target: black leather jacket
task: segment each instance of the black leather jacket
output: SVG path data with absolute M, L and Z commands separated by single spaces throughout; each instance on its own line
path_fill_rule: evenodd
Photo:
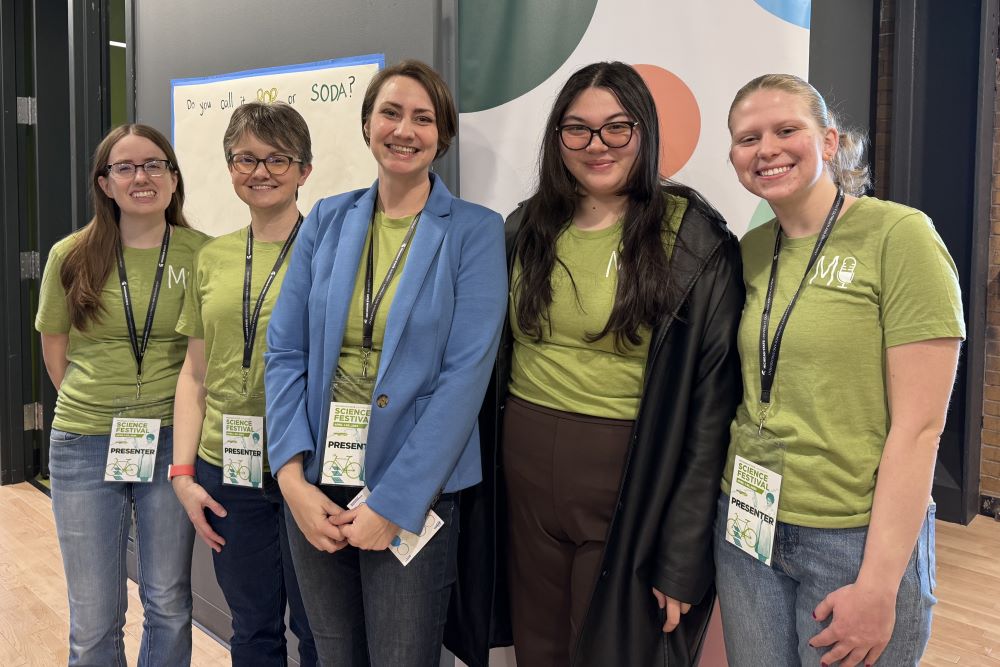
M 641 665 L 662 664 L 665 656 L 672 667 L 696 664 L 714 601 L 712 539 L 715 504 L 729 440 L 729 428 L 742 392 L 736 334 L 745 296 L 738 242 L 717 213 L 688 188 L 668 186 L 666 191 L 689 199 L 671 259 L 674 275 L 682 295 L 679 308 L 654 329 L 648 353 L 644 387 L 620 489 L 618 507 L 610 527 L 601 570 L 573 658 L 574 666 Z M 462 493 L 459 574 L 453 593 L 444 643 L 471 667 L 487 667 L 489 647 L 511 644 L 507 594 L 506 513 L 502 467 L 498 453 L 513 341 L 507 325 L 480 418 L 484 482 Z M 663 615 L 651 593 L 652 586 L 671 597 L 694 605 L 673 633 L 662 634 Z M 522 206 L 507 221 L 508 262 L 512 265 L 512 249 L 523 213 Z

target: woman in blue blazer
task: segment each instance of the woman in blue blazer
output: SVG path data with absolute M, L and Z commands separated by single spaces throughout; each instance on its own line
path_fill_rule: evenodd
M 422 62 L 406 61 L 378 73 L 367 90 L 362 108 L 362 132 L 377 162 L 379 178 L 372 187 L 320 200 L 303 224 L 267 334 L 266 385 L 269 460 L 285 497 L 292 554 L 321 663 L 341 665 L 437 665 L 451 587 L 455 578 L 459 514 L 455 493 L 481 481 L 477 416 L 493 364 L 507 297 L 502 218 L 495 212 L 453 197 L 429 165 L 448 148 L 458 122 L 449 90 L 437 74 Z M 363 488 L 368 495 L 360 505 L 351 503 Z

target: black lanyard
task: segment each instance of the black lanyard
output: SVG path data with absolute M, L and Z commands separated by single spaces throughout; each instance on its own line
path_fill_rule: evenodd
M 300 213 L 294 226 L 283 245 L 271 271 L 266 279 L 256 300 L 252 316 L 249 308 L 252 277 L 253 245 L 253 236 L 252 225 L 248 227 L 243 291 L 242 300 L 242 318 L 244 346 L 242 364 L 242 394 L 246 396 L 254 344 L 261 310 L 266 296 L 285 258 L 294 242 L 304 217 Z
M 362 375 L 367 378 L 368 362 L 373 346 L 373 335 L 375 318 L 386 291 L 397 270 L 405 252 L 413 237 L 420 213 L 416 215 L 411 223 L 397 252 L 373 300 L 372 295 L 373 286 L 375 231 L 375 218 L 376 212 L 373 212 L 370 228 L 370 237 L 365 278 L 363 321 L 362 364 Z
M 141 387 L 142 365 L 151 332 L 170 240 L 170 225 L 165 223 L 165 228 L 144 326 L 141 343 L 137 335 L 130 294 L 122 244 L 120 236 L 116 245 L 116 258 L 125 315 L 125 319 L 131 345 L 136 364 L 136 399 L 140 399 Z
M 782 235 L 780 223 L 777 227 L 771 270 L 763 309 L 761 317 L 760 342 L 761 404 L 759 433 L 763 428 L 763 424 L 769 407 L 771 391 L 776 373 L 780 347 L 789 317 L 803 289 L 806 280 L 830 235 L 844 202 L 844 192 L 838 188 L 835 199 L 819 234 L 803 276 L 796 291 L 793 295 L 776 328 L 770 350 L 768 346 L 768 330 L 776 283 Z

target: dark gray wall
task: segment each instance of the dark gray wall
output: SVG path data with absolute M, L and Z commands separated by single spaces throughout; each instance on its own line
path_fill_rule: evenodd
M 874 67 L 877 57 L 874 42 L 878 25 L 876 0 L 812 0 L 809 64 L 809 80 L 838 114 L 843 125 L 868 131 L 875 105 L 873 79 Z
M 455 30 L 456 0 L 296 0 L 292 2 L 273 2 L 269 0 L 242 0 L 238 2 L 211 0 L 172 0 L 161 2 L 133 2 L 134 29 L 135 120 L 147 123 L 170 135 L 171 123 L 170 79 L 196 77 L 374 53 L 385 53 L 387 65 L 405 58 L 416 58 L 434 65 L 457 92 L 453 57 L 458 48 Z M 457 150 L 455 146 L 435 168 L 457 192 Z

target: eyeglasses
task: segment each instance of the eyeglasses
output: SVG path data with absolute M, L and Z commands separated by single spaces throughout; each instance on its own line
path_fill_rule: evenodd
M 140 164 L 124 161 L 106 165 L 105 171 L 112 176 L 121 180 L 130 180 L 134 178 L 138 169 L 142 169 L 148 177 L 154 178 L 161 177 L 171 169 L 172 165 L 170 161 L 165 159 L 152 159 Z
M 237 154 L 230 156 L 229 161 L 233 168 L 238 172 L 249 175 L 255 172 L 259 164 L 263 163 L 267 171 L 272 175 L 282 175 L 288 171 L 292 163 L 302 163 L 302 160 L 292 158 L 289 156 L 279 154 L 271 155 L 265 158 L 258 158 L 251 154 Z
M 595 135 L 599 136 L 600 140 L 609 148 L 620 148 L 626 146 L 631 140 L 634 128 L 638 125 L 638 121 L 614 121 L 605 124 L 596 129 L 580 124 L 569 124 L 558 126 L 556 130 L 563 145 L 570 150 L 583 150 L 590 145 Z

